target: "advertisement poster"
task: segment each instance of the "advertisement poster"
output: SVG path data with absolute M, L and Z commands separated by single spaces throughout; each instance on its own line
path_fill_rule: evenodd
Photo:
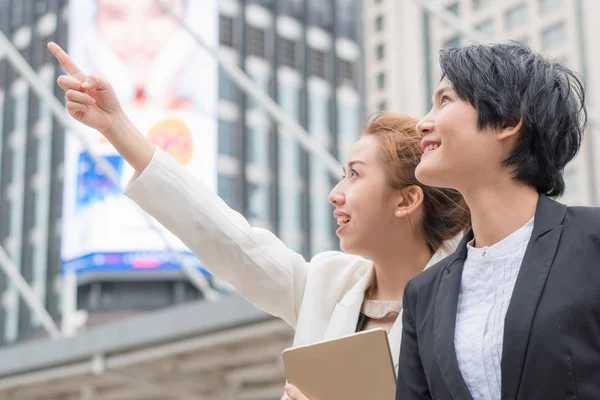
M 130 119 L 150 140 L 172 156 L 209 187 L 216 191 L 217 124 L 218 78 L 217 62 L 169 15 L 164 13 L 153 0 L 78 0 L 70 2 L 69 36 L 68 51 L 84 72 L 104 77 L 113 85 Z M 194 267 L 201 268 L 198 261 L 180 241 L 144 213 L 136 204 L 121 193 L 133 175 L 133 170 L 100 134 L 80 124 L 76 124 L 93 143 L 94 151 L 116 169 L 120 180 L 120 187 L 113 185 L 96 166 L 75 135 L 67 133 L 65 145 L 63 227 L 62 257 L 64 271 L 74 271 L 79 275 L 87 273 L 179 270 L 182 266 L 167 247 L 163 238 L 152 229 L 149 223 L 164 232 L 170 247 L 184 256 Z M 216 0 L 162 0 L 163 4 L 178 16 L 211 46 L 218 46 L 218 9 Z

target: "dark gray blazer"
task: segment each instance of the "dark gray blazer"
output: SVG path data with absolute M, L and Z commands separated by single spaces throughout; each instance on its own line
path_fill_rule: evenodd
M 533 232 L 524 257 L 506 315 L 501 366 L 501 386 L 502 400 L 537 400 L 600 399 L 600 208 L 568 207 L 541 195 L 537 206 Z M 396 400 L 430 399 L 441 400 L 451 399 L 462 400 L 472 399 L 458 367 L 454 345 L 457 304 L 463 266 L 467 253 L 467 243 L 474 237 L 470 230 L 460 244 L 456 252 L 409 281 L 404 294 L 403 329 Z

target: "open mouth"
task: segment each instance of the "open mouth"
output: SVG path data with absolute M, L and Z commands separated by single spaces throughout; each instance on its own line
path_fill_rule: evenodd
M 341 216 L 337 217 L 337 224 L 340 226 L 346 225 L 350 220 L 350 217 L 346 215 Z
M 423 153 L 426 153 L 434 151 L 440 147 L 440 144 L 438 143 L 431 143 L 424 147 Z

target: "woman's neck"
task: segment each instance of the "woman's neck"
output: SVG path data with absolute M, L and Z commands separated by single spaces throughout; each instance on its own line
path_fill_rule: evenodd
M 369 299 L 376 300 L 402 300 L 403 292 L 407 282 L 423 270 L 432 257 L 432 253 L 424 239 L 416 235 L 406 240 L 398 241 L 395 246 L 390 246 L 388 253 L 383 251 L 378 252 L 376 257 L 371 258 L 374 264 L 374 283 L 368 294 Z
M 475 247 L 484 247 L 496 244 L 523 226 L 534 217 L 539 197 L 537 191 L 531 186 L 515 182 L 509 177 L 509 181 L 484 187 L 480 187 L 474 190 L 462 193 L 471 212 L 471 219 L 475 240 Z

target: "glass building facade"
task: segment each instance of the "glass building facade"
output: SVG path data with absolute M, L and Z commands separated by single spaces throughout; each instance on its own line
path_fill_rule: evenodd
M 274 97 L 288 115 L 310 132 L 316 142 L 324 146 L 339 159 L 343 159 L 359 135 L 363 118 L 360 25 L 360 0 L 250 0 L 242 1 L 221 1 L 220 49 L 242 67 L 260 88 Z M 227 181 L 228 185 L 220 185 L 220 195 L 241 212 L 255 225 L 271 229 L 290 247 L 308 258 L 321 251 L 338 248 L 332 209 L 327 198 L 335 180 L 323 164 L 300 147 L 296 140 L 282 132 L 253 101 L 240 93 L 232 93 L 230 80 L 222 75 L 220 82 L 220 122 L 229 124 L 235 134 L 220 135 L 220 182 Z M 229 145 L 233 140 L 238 146 Z
M 61 267 L 60 250 L 60 236 L 62 204 L 62 169 L 64 141 L 64 132 L 53 118 L 48 106 L 35 95 L 27 83 L 10 65 L 5 55 L 0 55 L 0 243 L 54 319 L 60 320 L 60 271 Z M 62 43 L 66 41 L 65 1 L 55 0 L 32 1 L 0 0 L 0 29 L 13 43 L 22 56 L 26 59 L 48 87 L 61 97 L 55 82 L 59 72 L 57 65 L 45 46 L 50 40 Z M 41 328 L 40 322 L 20 298 L 13 283 L 2 273 L 0 277 L 0 344 L 10 344 L 21 338 L 35 335 Z
M 253 79 L 256 85 L 275 99 L 290 117 L 307 129 L 314 138 L 342 161 L 359 135 L 364 117 L 362 99 L 362 61 L 359 0 L 219 0 L 219 21 L 220 53 L 237 64 Z M 219 71 L 218 148 L 218 193 L 230 206 L 243 214 L 253 225 L 270 229 L 292 249 L 310 258 L 317 252 L 339 248 L 328 194 L 336 181 L 323 164 L 303 150 L 296 140 L 282 132 L 263 109 L 241 92 L 227 74 Z M 63 184 L 64 130 L 53 118 L 48 106 L 37 97 L 4 56 L 0 53 L 0 243 L 58 324 L 61 318 L 61 221 Z M 175 276 L 92 276 L 78 284 L 78 307 L 91 313 L 88 324 L 168 306 L 202 297 L 182 273 Z M 54 83 L 62 72 L 46 48 L 47 41 L 67 44 L 68 0 L 0 0 L 0 28 L 58 98 L 63 98 L 62 90 Z M 0 346 L 45 334 L 40 323 L 19 296 L 13 284 L 0 272 Z

